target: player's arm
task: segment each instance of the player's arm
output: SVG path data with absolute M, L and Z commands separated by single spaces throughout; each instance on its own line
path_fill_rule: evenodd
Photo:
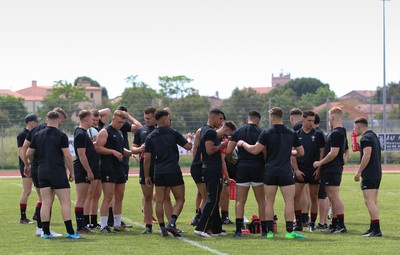
M 28 148 L 26 152 L 26 154 L 25 158 L 30 161 L 33 161 L 35 150 L 34 148 Z
M 231 139 L 228 143 L 226 151 L 226 156 L 225 156 L 228 161 L 229 162 L 233 163 L 232 155 L 237 143 L 236 141 L 231 141 Z
M 107 148 L 105 146 L 106 143 L 108 138 L 108 134 L 107 130 L 103 129 L 99 132 L 99 134 L 98 135 L 95 149 L 97 153 L 104 155 L 113 155 L 119 159 L 121 162 L 123 158 L 123 155 L 119 152 L 115 150 Z
M 292 156 L 296 157 L 300 157 L 304 156 L 304 149 L 302 145 L 301 146 L 295 147 L 294 146 L 294 150 L 293 152 L 295 153 L 292 153 Z
M 103 123 L 107 123 L 109 117 L 111 113 L 111 112 L 110 108 L 106 108 L 99 110 L 100 119 L 102 122 Z
M 188 133 L 186 136 L 187 143 L 182 147 L 187 150 L 191 150 L 193 146 L 192 145 L 193 133 Z
M 132 155 L 132 151 L 125 148 L 124 147 L 123 156 L 126 157 L 130 157 Z
M 148 187 L 152 187 L 153 185 L 151 180 L 150 175 L 151 158 L 151 153 L 149 152 L 145 152 L 144 155 L 144 161 L 143 165 L 144 171 L 145 182 Z
M 194 138 L 192 154 L 193 158 L 196 155 L 199 143 L 200 143 L 200 137 L 201 129 L 199 128 L 196 132 Z
M 360 181 L 360 178 L 363 171 L 364 171 L 370 160 L 372 151 L 372 147 L 365 147 L 363 150 L 363 155 L 361 159 L 360 165 L 357 172 L 356 173 L 354 177 L 355 182 L 356 181 Z
M 215 146 L 213 141 L 210 140 L 205 142 L 206 153 L 209 155 L 215 154 L 215 153 L 219 152 L 221 148 L 223 148 L 227 146 L 227 142 L 221 142 L 219 145 Z
M 338 154 L 340 149 L 339 147 L 331 147 L 331 148 L 328 154 L 323 158 L 319 161 L 315 161 L 313 164 L 314 168 L 317 168 L 332 161 Z
M 75 178 L 73 164 L 72 156 L 70 152 L 68 147 L 66 148 L 62 148 L 62 151 L 63 153 L 66 166 L 69 171 L 70 174 L 69 179 L 72 182 Z
M 27 151 L 31 143 L 31 142 L 25 139 L 25 140 L 21 148 L 21 150 L 19 150 L 19 154 L 21 159 L 24 163 L 24 172 L 26 171 L 30 171 L 30 167 L 27 156 Z
M 243 147 L 245 150 L 254 155 L 256 155 L 263 151 L 263 150 L 265 147 L 264 145 L 258 142 L 254 145 L 251 145 L 242 140 L 240 140 L 237 142 L 237 146 L 239 147 Z
M 86 154 L 86 148 L 77 148 L 77 152 L 79 157 L 79 159 L 83 167 L 87 173 L 88 180 L 90 181 L 94 180 L 94 176 L 88 161 Z
M 134 133 L 141 127 L 142 127 L 142 124 L 136 119 L 128 113 L 127 114 L 127 119 L 132 123 L 131 128 L 131 132 Z
M 225 159 L 226 155 L 223 153 L 221 153 L 222 167 L 222 174 L 224 179 L 229 183 L 230 181 L 229 173 L 228 172 L 226 163 Z

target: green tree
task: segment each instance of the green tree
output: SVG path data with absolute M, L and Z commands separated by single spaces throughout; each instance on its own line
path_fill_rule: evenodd
M 262 95 L 256 93 L 255 89 L 248 88 L 241 90 L 235 88 L 232 93 L 229 99 L 224 100 L 220 107 L 224 112 L 228 120 L 232 120 L 236 125 L 241 126 L 246 123 L 246 119 L 248 112 L 252 110 L 256 110 L 261 112 L 265 104 L 265 99 L 263 99 Z
M 192 93 L 195 89 L 191 87 L 186 87 L 186 84 L 192 82 L 193 80 L 183 75 L 178 75 L 180 76 L 159 76 L 159 86 L 161 87 L 160 91 L 160 95 L 164 97 L 175 98 L 182 98 L 189 94 L 193 94 Z
M 151 105 L 157 108 L 161 106 L 162 101 L 161 100 L 161 96 L 153 89 L 149 87 L 146 83 L 142 82 L 136 82 L 136 80 L 129 77 L 125 80 L 133 85 L 131 88 L 126 88 L 121 96 L 121 100 L 115 103 L 114 108 L 116 108 L 120 105 L 123 105 L 127 107 L 129 113 L 140 121 L 142 120 L 143 112 L 144 108 Z
M 172 123 L 172 127 L 177 130 L 183 133 L 191 132 L 195 132 L 201 126 L 206 123 L 208 112 L 210 108 L 210 104 L 207 97 L 202 96 L 193 94 L 195 95 L 187 95 L 186 97 L 177 99 L 170 99 L 168 104 L 163 102 L 164 106 L 170 107 L 173 115 Z
M 26 108 L 24 104 L 24 99 L 15 97 L 13 96 L 7 95 L 5 96 L 0 96 L 0 123 L 5 127 L 9 127 L 13 125 L 19 125 L 19 126 L 24 123 L 24 118 L 27 114 L 28 113 Z
M 89 101 L 85 94 L 85 87 L 78 85 L 79 86 L 74 86 L 66 81 L 60 80 L 61 81 L 56 81 L 50 93 L 46 95 L 46 96 L 42 102 L 42 107 L 40 107 L 39 112 L 41 116 L 46 116 L 47 112 L 57 107 L 61 107 L 65 111 L 67 115 L 67 119 L 64 121 L 63 128 L 69 132 L 72 132 L 77 123 L 70 118 L 74 116 L 76 117 L 81 109 L 79 103 Z
M 390 105 L 399 104 L 400 102 L 400 83 L 390 82 L 386 87 L 386 100 L 387 104 L 392 104 Z M 373 102 L 378 104 L 382 104 L 383 102 L 383 87 L 378 86 L 375 94 L 372 99 Z
M 334 100 L 337 98 L 334 92 L 330 90 L 329 85 L 321 82 L 321 81 L 315 78 L 297 78 L 290 81 L 284 85 L 279 86 L 269 93 L 272 97 L 278 94 L 282 94 L 285 91 L 290 89 L 294 91 L 297 99 L 301 99 L 302 95 L 309 94 L 317 94 L 315 101 L 320 101 L 318 97 L 322 97 L 328 94 Z M 317 104 L 319 102 L 313 102 Z M 326 96 L 325 98 L 324 100 L 326 100 Z

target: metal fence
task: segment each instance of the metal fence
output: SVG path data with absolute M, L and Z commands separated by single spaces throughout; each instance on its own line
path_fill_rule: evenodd
M 11 128 L 6 128 L 2 125 L 0 125 L 0 169 L 18 169 L 18 158 L 17 137 L 18 133 L 23 130 L 23 126 L 19 127 L 15 126 Z M 400 120 L 388 120 L 386 129 L 388 134 L 400 134 Z M 399 164 L 400 162 L 399 152 L 387 152 L 388 159 L 387 163 L 395 164 Z M 378 134 L 383 133 L 381 120 L 374 120 L 370 125 L 370 129 Z M 350 139 L 350 133 L 353 128 L 353 121 L 347 120 L 343 123 L 348 132 L 348 139 Z M 359 159 L 359 153 L 355 153 L 351 152 L 350 163 L 357 164 Z M 72 136 L 74 130 L 63 130 L 70 136 Z M 326 122 L 321 122 L 321 127 L 325 132 L 326 128 Z M 398 147 L 400 151 L 400 141 Z M 132 136 L 129 140 L 132 141 Z

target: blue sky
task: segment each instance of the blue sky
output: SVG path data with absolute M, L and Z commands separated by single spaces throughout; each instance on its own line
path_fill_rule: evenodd
M 214 95 L 217 90 L 222 98 L 229 97 L 233 88 L 270 86 L 272 72 L 277 75 L 282 71 L 291 73 L 292 78 L 313 77 L 329 84 L 339 97 L 353 89 L 374 89 L 383 84 L 382 27 L 382 0 L 301 0 L 258 1 L 214 0 L 193 1 L 187 0 L 149 1 L 61 0 L 1 0 L 0 5 L 0 88 L 16 90 L 29 86 L 32 80 L 38 80 L 38 85 L 47 86 L 60 79 L 72 82 L 78 76 L 84 75 L 93 78 L 108 89 L 110 97 L 119 96 L 128 85 L 124 79 L 130 75 L 139 75 L 137 79 L 148 83 L 157 90 L 157 76 L 185 75 L 195 80 L 190 85 L 199 90 L 201 95 Z M 387 28 L 386 33 L 387 82 L 400 81 L 400 0 L 386 1 Z

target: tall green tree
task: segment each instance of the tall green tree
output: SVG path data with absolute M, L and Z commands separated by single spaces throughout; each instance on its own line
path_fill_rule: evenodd
M 386 87 L 386 100 L 387 104 L 392 104 L 390 105 L 399 104 L 400 102 L 400 82 L 398 83 L 394 82 L 390 82 Z M 373 102 L 378 104 L 382 104 L 383 102 L 383 87 L 377 87 L 376 93 L 375 94 L 372 99 Z
M 193 94 L 195 95 L 187 95 L 186 97 L 177 99 L 170 99 L 168 104 L 163 103 L 164 108 L 166 106 L 170 107 L 173 115 L 172 123 L 172 127 L 177 130 L 184 133 L 190 132 L 194 132 L 201 126 L 206 123 L 208 114 L 210 108 L 210 104 L 207 97 L 202 96 Z
M 121 100 L 115 103 L 114 109 L 118 107 L 119 105 L 123 105 L 127 107 L 129 113 L 140 121 L 142 121 L 143 115 L 143 110 L 148 106 L 153 106 L 157 108 L 161 106 L 162 102 L 161 97 L 158 93 L 147 84 L 143 82 L 138 82 L 134 79 L 130 78 L 131 76 L 126 79 L 127 82 L 132 84 L 132 88 L 126 88 L 121 96 Z
M 270 93 L 272 97 L 273 96 L 277 94 L 281 94 L 285 91 L 289 89 L 293 90 L 294 91 L 297 98 L 300 99 L 302 95 L 309 93 L 312 94 L 316 94 L 318 90 L 318 89 L 325 88 L 329 93 L 333 95 L 334 99 L 336 99 L 336 96 L 334 92 L 330 90 L 329 85 L 329 84 L 324 83 L 319 80 L 315 78 L 296 78 L 283 85 L 277 87 Z
M 230 98 L 224 100 L 220 107 L 224 112 L 228 120 L 234 121 L 236 125 L 241 126 L 246 123 L 246 119 L 249 111 L 256 110 L 261 112 L 265 104 L 265 99 L 263 99 L 262 95 L 256 93 L 255 89 L 248 88 L 240 90 L 236 87 L 232 92 Z
M 3 127 L 9 127 L 15 124 L 19 126 L 24 123 L 24 118 L 27 114 L 28 113 L 26 108 L 24 104 L 24 99 L 15 97 L 13 96 L 8 95 L 4 96 L 0 96 L 0 122 Z
M 67 114 L 67 119 L 64 121 L 63 128 L 69 132 L 72 132 L 77 123 L 70 118 L 74 116 L 76 117 L 81 109 L 78 103 L 89 101 L 85 94 L 85 88 L 81 85 L 76 86 L 64 80 L 59 80 L 54 83 L 53 88 L 50 93 L 48 93 L 42 102 L 42 107 L 40 107 L 39 112 L 41 116 L 46 116 L 47 112 L 57 107 L 61 107 Z
M 178 75 L 180 76 L 159 76 L 159 86 L 161 87 L 160 91 L 160 95 L 164 97 L 175 98 L 182 98 L 190 94 L 194 91 L 194 88 L 190 87 L 186 87 L 186 83 L 187 84 L 193 81 L 193 80 L 183 75 Z

